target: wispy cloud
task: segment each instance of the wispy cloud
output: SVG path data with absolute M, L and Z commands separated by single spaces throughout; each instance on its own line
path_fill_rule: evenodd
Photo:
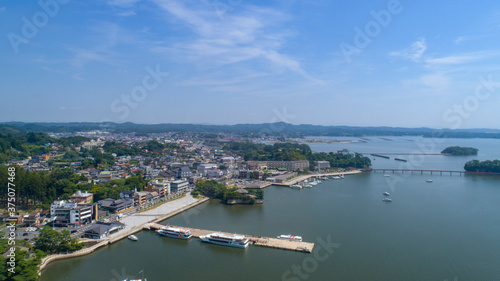
M 131 10 L 127 11 L 123 12 L 117 14 L 120 16 L 132 16 L 137 14 L 133 11 Z
M 490 58 L 496 57 L 500 56 L 500 53 L 496 52 L 488 51 L 484 51 L 480 52 L 475 52 L 446 56 L 442 57 L 430 58 L 425 59 L 425 63 L 429 66 L 435 66 L 454 65 L 471 63 L 476 62 Z
M 116 6 L 124 7 L 126 8 L 134 6 L 136 3 L 140 1 L 141 0 L 107 0 L 108 4 Z
M 191 5 L 187 9 L 185 2 L 177 1 L 165 1 L 155 0 L 154 2 L 171 16 L 173 15 L 176 22 L 189 28 L 193 33 L 186 35 L 187 38 L 171 45 L 165 42 L 153 48 L 154 51 L 172 53 L 197 63 L 203 63 L 214 66 L 221 66 L 255 59 L 262 58 L 275 65 L 283 67 L 308 79 L 312 79 L 295 58 L 280 52 L 287 39 L 294 34 L 284 27 L 289 17 L 279 11 L 268 8 L 260 8 L 242 5 L 238 6 L 240 10 L 225 14 L 222 20 L 212 8 L 201 5 Z
M 2 12 L 6 10 L 6 7 L 0 7 L 0 12 Z
M 396 51 L 389 53 L 392 56 L 397 56 L 412 60 L 413 61 L 418 62 L 423 55 L 427 48 L 426 42 L 425 38 L 422 38 L 413 43 L 412 45 L 405 49 L 400 51 Z

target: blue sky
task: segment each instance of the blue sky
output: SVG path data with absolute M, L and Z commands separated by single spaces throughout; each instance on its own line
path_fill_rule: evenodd
M 500 1 L 435 1 L 383 0 L 336 1 L 318 0 L 305 1 L 185 0 L 117 0 L 85 1 L 67 0 L 11 1 L 2 0 L 0 4 L 0 64 L 1 84 L 0 121 L 35 121 L 52 122 L 69 121 L 157 123 L 198 123 L 221 124 L 283 122 L 299 124 L 452 128 L 500 128 Z

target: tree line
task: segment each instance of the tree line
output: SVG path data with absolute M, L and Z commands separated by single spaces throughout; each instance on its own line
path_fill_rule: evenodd
M 471 160 L 466 163 L 464 167 L 465 170 L 471 172 L 483 172 L 500 173 L 500 160 L 489 160 L 483 161 L 475 160 Z

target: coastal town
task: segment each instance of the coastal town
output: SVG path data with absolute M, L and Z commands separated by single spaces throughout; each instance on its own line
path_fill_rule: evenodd
M 24 173 L 29 182 L 32 177 L 55 175 L 55 185 L 61 185 L 59 195 L 50 202 L 42 190 L 39 194 L 45 198 L 45 202 L 27 193 L 18 195 L 16 213 L 6 211 L 0 215 L 0 220 L 5 224 L 0 233 L 6 238 L 13 235 L 16 240 L 23 240 L 19 248 L 34 255 L 42 230 L 49 228 L 60 233 L 65 233 L 76 242 L 84 242 L 78 253 L 87 253 L 101 246 L 127 237 L 140 230 L 148 223 L 158 222 L 212 198 L 219 199 L 226 204 L 261 204 L 265 187 L 275 184 L 298 188 L 306 186 L 297 184 L 311 179 L 359 172 L 354 166 L 332 167 L 330 161 L 323 160 L 309 161 L 296 152 L 302 148 L 305 152 L 309 149 L 308 145 L 281 141 L 272 137 L 247 138 L 237 134 L 216 134 L 172 133 L 137 135 L 133 133 L 111 133 L 104 131 L 38 134 L 28 133 L 27 140 L 35 139 L 45 153 L 28 156 L 24 159 L 12 158 L 1 166 L 6 167 L 15 167 L 18 174 Z M 264 150 L 275 149 L 276 153 L 264 160 L 256 160 L 240 151 L 249 147 L 256 151 L 255 145 L 263 145 Z M 67 256 L 67 252 L 53 254 L 40 260 L 41 269 L 52 260 Z M 347 159 L 356 158 L 355 154 L 346 150 L 336 153 Z M 218 197 L 207 194 L 206 188 L 217 188 L 222 195 Z M 8 223 L 16 223 L 15 231 L 8 231 Z M 27 189 L 32 189 L 37 183 L 25 183 Z M 44 137 L 54 141 L 44 143 Z M 4 258 L 8 258 L 9 251 L 5 251 Z M 281 152 L 285 156 L 275 156 Z M 43 188 L 50 189 L 48 183 Z

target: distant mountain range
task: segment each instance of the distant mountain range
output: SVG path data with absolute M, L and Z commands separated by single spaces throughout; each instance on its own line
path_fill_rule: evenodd
M 9 133 L 13 134 L 27 132 L 42 132 L 67 133 L 83 131 L 93 131 L 98 130 L 119 133 L 127 133 L 134 132 L 143 134 L 147 133 L 178 132 L 213 133 L 230 133 L 232 132 L 247 135 L 264 134 L 277 136 L 281 135 L 294 136 L 353 136 L 357 137 L 368 136 L 415 136 L 434 137 L 457 138 L 500 138 L 500 130 L 496 129 L 461 129 L 453 130 L 449 129 L 415 128 L 393 127 L 366 127 L 344 126 L 327 126 L 303 124 L 299 125 L 295 125 L 281 122 L 275 123 L 251 124 L 221 125 L 197 124 L 151 124 L 119 123 L 106 122 L 104 123 L 84 122 L 54 123 L 37 122 L 33 123 L 15 122 L 5 122 L 0 124 L 0 133 Z

